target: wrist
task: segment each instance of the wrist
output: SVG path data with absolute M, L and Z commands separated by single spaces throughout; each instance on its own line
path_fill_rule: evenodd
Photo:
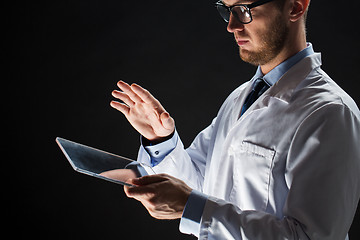
M 161 137 L 150 140 L 146 138 L 143 135 L 142 144 L 145 146 L 150 146 L 158 144 L 166 141 L 170 139 L 174 136 L 175 130 L 171 133 L 171 134 L 165 137 Z

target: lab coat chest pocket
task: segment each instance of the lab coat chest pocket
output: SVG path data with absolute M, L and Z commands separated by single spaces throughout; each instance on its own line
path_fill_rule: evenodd
M 243 210 L 260 210 L 265 211 L 268 203 L 269 195 L 269 188 L 273 163 L 276 151 L 247 141 L 242 142 L 232 146 L 234 151 L 234 180 L 233 178 L 234 186 L 230 196 L 230 200 L 235 203 Z

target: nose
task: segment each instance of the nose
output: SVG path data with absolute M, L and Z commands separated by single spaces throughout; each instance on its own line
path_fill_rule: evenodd
M 242 23 L 238 20 L 236 18 L 233 14 L 230 14 L 230 18 L 227 26 L 227 31 L 231 33 L 234 33 L 236 31 L 243 31 L 244 29 L 244 24 Z

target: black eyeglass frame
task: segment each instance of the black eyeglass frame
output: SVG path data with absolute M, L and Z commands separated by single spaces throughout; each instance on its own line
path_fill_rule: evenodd
M 215 3 L 215 7 L 218 8 L 218 6 L 224 7 L 229 13 L 229 17 L 232 13 L 232 9 L 235 7 L 240 6 L 245 7 L 248 12 L 250 17 L 250 21 L 246 22 L 241 21 L 237 16 L 236 18 L 237 20 L 242 23 L 245 24 L 251 23 L 253 20 L 252 15 L 250 9 L 254 8 L 261 5 L 262 5 L 275 0 L 261 0 L 254 2 L 250 4 L 237 4 L 227 7 L 221 0 Z M 229 20 L 227 20 L 220 14 L 224 20 L 225 22 L 229 22 Z

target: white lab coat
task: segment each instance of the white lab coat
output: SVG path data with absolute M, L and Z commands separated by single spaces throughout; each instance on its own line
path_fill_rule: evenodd
M 180 139 L 175 149 L 153 168 L 156 173 L 167 173 L 183 180 L 191 187 L 209 195 L 204 208 L 199 232 L 192 234 L 199 235 L 200 239 L 332 239 L 344 239 L 352 222 L 360 196 L 360 112 L 354 101 L 320 69 L 321 61 L 320 54 L 316 53 L 305 58 L 295 65 L 273 86 L 268 90 L 239 118 L 239 114 L 243 103 L 250 90 L 251 82 L 247 82 L 235 90 L 225 101 L 211 125 L 199 134 L 189 148 L 185 150 Z M 149 165 L 149 156 L 142 146 L 138 156 L 138 161 Z

